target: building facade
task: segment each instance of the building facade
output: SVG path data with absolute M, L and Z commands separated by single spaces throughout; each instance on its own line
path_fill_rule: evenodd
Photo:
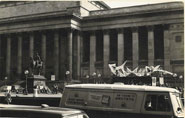
M 138 67 L 161 65 L 162 68 L 173 73 L 182 74 L 184 73 L 184 7 L 182 2 L 175 2 L 156 4 L 111 9 L 109 6 L 102 2 L 72 1 L 60 1 L 51 2 L 47 1 L 33 2 L 0 2 L 0 80 L 7 76 L 10 79 L 20 78 L 24 74 L 24 70 L 28 69 L 29 65 L 30 57 L 34 57 L 35 53 L 39 53 L 44 63 L 43 69 L 43 73 L 49 80 L 54 74 L 57 80 L 65 81 L 66 71 L 69 71 L 69 77 L 77 80 L 93 76 L 93 72 L 105 79 L 110 77 L 111 73 L 107 64 L 114 63 L 120 65 L 127 60 L 127 66 L 131 69 Z

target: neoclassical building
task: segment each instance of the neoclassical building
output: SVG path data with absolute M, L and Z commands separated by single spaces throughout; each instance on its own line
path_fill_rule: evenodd
M 118 8 L 111 8 L 103 2 L 97 1 L 90 2 L 86 1 L 54 1 L 56 2 L 43 1 L 33 2 L 35 1 L 25 2 L 19 1 L 15 2 L 0 2 L 0 80 L 7 76 L 9 80 L 19 78 L 24 74 L 24 70 L 28 69 L 30 57 L 33 57 L 38 52 L 44 62 L 43 73 L 49 80 L 53 74 L 57 80 L 64 80 L 66 71 L 70 72 L 70 77 L 74 79 L 84 79 L 87 75 L 91 77 L 93 73 L 101 74 L 102 78 L 107 78 L 112 75 L 107 64 L 114 63 L 120 65 L 127 60 L 126 66 L 133 70 L 136 67 L 143 67 L 147 65 L 151 66 L 160 65 L 164 69 L 179 74 L 184 74 L 184 7 L 182 2 L 175 2 L 137 6 Z

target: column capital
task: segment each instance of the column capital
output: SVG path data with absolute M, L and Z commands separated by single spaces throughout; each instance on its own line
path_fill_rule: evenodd
M 55 32 L 53 33 L 58 32 L 59 34 L 60 30 L 61 29 L 51 29 L 51 31 Z
M 7 33 L 9 34 L 5 34 L 6 39 L 7 38 L 10 38 L 12 35 L 12 33 Z
M 54 35 L 59 35 L 59 30 L 57 29 L 58 30 L 53 30 Z
M 153 25 L 151 26 L 147 26 L 147 30 L 149 31 L 153 31 L 154 30 L 154 26 Z
M 108 34 L 110 31 L 110 29 L 104 29 L 102 30 L 104 34 Z
M 82 35 L 83 33 L 83 32 L 78 30 L 77 33 L 78 35 Z
M 28 32 L 29 35 L 34 35 L 35 32 L 33 31 Z
M 90 35 L 93 35 L 94 36 L 96 32 L 94 31 L 96 30 L 92 30 L 91 32 L 90 30 Z
M 124 28 L 120 28 L 116 29 L 118 33 L 123 33 L 124 32 Z
M 133 27 L 131 28 L 132 32 L 138 32 L 138 27 Z
M 24 34 L 24 32 L 15 32 L 14 34 L 19 36 Z
M 40 33 L 46 35 L 47 34 L 47 30 L 43 30 L 39 32 L 42 32 Z
M 67 28 L 66 31 L 69 32 L 74 32 L 76 30 L 73 28 Z

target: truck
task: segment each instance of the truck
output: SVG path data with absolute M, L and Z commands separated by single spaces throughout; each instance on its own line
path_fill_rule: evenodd
M 113 84 L 75 84 L 73 85 L 67 85 L 64 90 L 63 95 L 60 102 L 60 107 L 74 108 L 84 110 L 90 118 L 150 118 L 184 118 L 184 107 L 180 98 L 180 92 L 177 90 L 172 88 L 152 86 L 140 85 L 135 85 Z

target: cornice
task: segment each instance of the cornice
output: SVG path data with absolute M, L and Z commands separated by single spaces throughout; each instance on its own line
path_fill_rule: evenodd
M 184 12 L 183 8 L 179 8 L 175 9 L 171 9 L 165 10 L 149 11 L 144 11 L 140 12 L 134 11 L 136 12 L 122 13 L 118 13 L 106 14 L 92 15 L 83 17 L 84 22 L 86 20 L 90 20 L 93 19 L 91 20 L 96 19 L 106 18 L 110 18 L 113 17 L 111 18 L 119 17 L 134 16 L 136 16 L 148 14 L 157 14 L 164 13 L 162 14 L 167 13 L 178 12 L 178 11 L 183 13 Z
M 82 18 L 74 13 L 70 13 L 66 10 L 64 11 L 58 11 L 46 13 L 38 14 L 26 15 L 24 16 L 12 17 L 0 19 L 0 25 L 2 24 L 11 23 L 22 22 L 26 21 L 27 23 L 27 21 L 40 20 L 44 19 L 44 20 L 52 18 L 52 19 L 55 18 L 59 18 L 63 17 L 68 18 L 72 18 L 78 20 L 79 20 Z

